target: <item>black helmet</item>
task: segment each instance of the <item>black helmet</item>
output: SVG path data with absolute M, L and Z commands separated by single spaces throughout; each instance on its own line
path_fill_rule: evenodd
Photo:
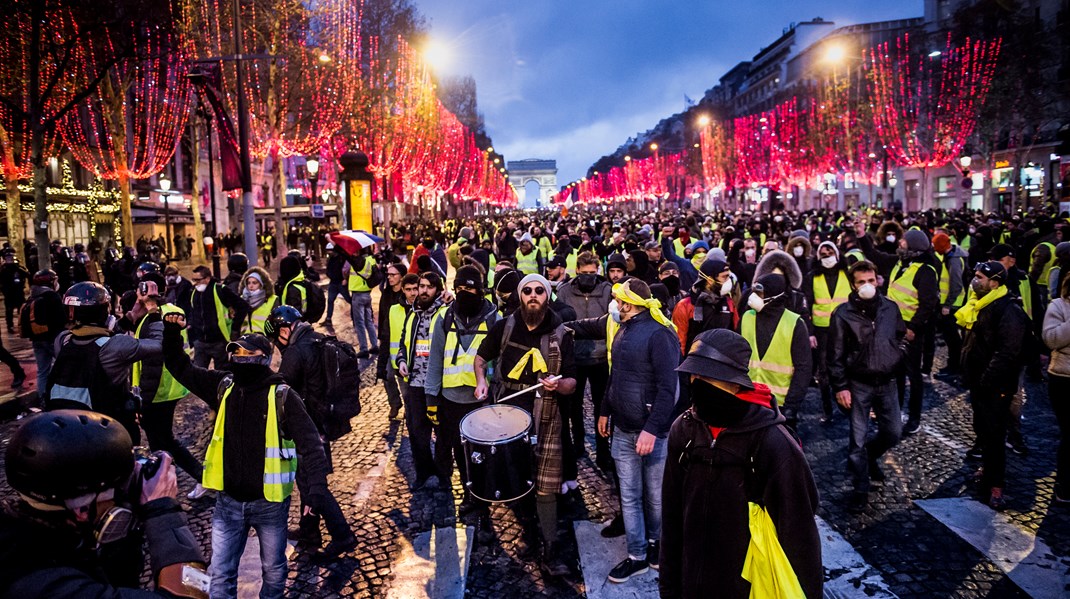
M 141 263 L 136 270 L 136 275 L 138 279 L 142 278 L 145 274 L 150 273 L 160 273 L 159 265 L 153 262 L 147 261 Z
M 288 305 L 280 305 L 272 310 L 265 324 L 265 335 L 274 340 L 278 339 L 279 335 L 279 329 L 291 326 L 303 319 L 302 313 L 297 309 Z
M 25 419 L 13 435 L 6 450 L 5 467 L 8 481 L 15 490 L 35 500 L 59 506 L 64 500 L 117 487 L 129 477 L 134 465 L 131 439 L 125 428 L 114 419 L 98 413 L 80 410 L 58 410 L 36 414 Z
M 107 288 L 98 283 L 86 281 L 74 284 L 68 289 L 63 298 L 63 304 L 69 307 L 69 319 L 77 324 L 95 325 L 102 326 L 106 323 L 110 308 L 111 296 Z
M 229 271 L 233 272 L 244 273 L 249 269 L 249 262 L 248 257 L 243 253 L 237 252 L 230 255 L 227 260 L 227 266 Z
M 46 270 L 41 270 L 35 273 L 32 280 L 32 285 L 41 286 L 52 287 L 55 283 L 57 279 L 57 275 L 56 272 L 50 269 L 44 269 Z

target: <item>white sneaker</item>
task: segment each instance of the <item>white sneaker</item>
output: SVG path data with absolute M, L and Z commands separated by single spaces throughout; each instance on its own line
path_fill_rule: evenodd
M 209 490 L 204 487 L 198 483 L 194 488 L 187 496 L 189 499 L 194 500 L 198 499 L 204 496 Z

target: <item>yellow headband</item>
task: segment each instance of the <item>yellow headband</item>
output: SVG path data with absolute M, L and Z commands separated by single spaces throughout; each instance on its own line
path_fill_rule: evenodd
M 645 299 L 640 296 L 630 289 L 629 280 L 624 283 L 618 283 L 613 286 L 612 291 L 615 299 L 636 306 L 647 308 L 655 320 L 664 326 L 675 329 L 672 323 L 661 311 L 661 304 L 659 300 L 655 298 Z

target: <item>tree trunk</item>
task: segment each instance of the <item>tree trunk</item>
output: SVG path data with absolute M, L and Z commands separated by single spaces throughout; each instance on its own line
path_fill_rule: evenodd
M 282 210 L 286 196 L 286 180 L 282 162 L 282 157 L 276 152 L 273 162 L 273 181 L 275 196 L 273 204 L 274 210 L 274 244 L 280 257 L 287 253 L 286 235 L 283 229 Z M 269 68 L 269 83 L 267 91 L 267 112 L 269 129 L 274 140 L 279 138 L 279 126 L 278 103 L 276 87 L 279 75 L 276 60 L 271 60 Z
M 121 221 L 121 228 L 120 235 L 122 243 L 124 247 L 133 247 L 134 243 L 131 200 L 131 190 L 129 174 L 124 169 L 120 171 L 117 179 L 120 197 Z M 89 216 L 93 219 L 93 214 Z M 161 251 L 165 249 L 161 247 Z
M 190 247 L 191 257 L 195 262 L 202 263 L 206 260 L 203 251 L 204 226 L 201 215 L 200 204 L 201 198 L 200 194 L 201 184 L 201 178 L 199 165 L 200 149 L 200 141 L 197 135 L 197 128 L 192 117 L 189 122 L 189 128 L 191 144 L 191 159 L 192 181 L 191 210 L 193 218 L 194 242 Z
M 35 240 L 38 250 L 39 264 L 38 268 L 42 270 L 51 269 L 50 243 L 48 226 L 49 218 L 47 207 L 47 199 L 44 157 L 44 132 L 38 126 L 34 126 L 31 136 L 31 163 L 33 167 L 34 222 Z
M 17 168 L 12 168 L 4 174 L 7 202 L 6 212 L 8 227 L 8 242 L 23 265 L 27 264 L 23 241 L 23 224 L 21 208 L 21 193 L 18 186 Z M 3 160 L 4 165 L 15 165 L 14 151 L 10 139 L 6 130 L 0 125 L 0 146 L 4 147 Z

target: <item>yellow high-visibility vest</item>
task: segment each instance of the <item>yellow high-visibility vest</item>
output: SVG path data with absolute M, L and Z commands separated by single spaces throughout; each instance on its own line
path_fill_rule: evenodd
M 212 283 L 217 323 L 221 334 L 225 340 L 229 340 L 231 335 L 232 319 L 229 315 L 229 310 L 223 304 L 219 295 L 219 287 L 218 283 Z M 196 293 L 196 288 L 191 293 L 191 307 Z
M 166 367 L 163 367 L 159 385 L 153 398 L 141 398 L 155 403 L 179 400 L 190 392 L 176 380 Z M 134 387 L 140 387 L 143 370 L 143 361 L 138 361 L 133 364 L 131 382 Z M 185 315 L 184 310 L 171 304 L 165 304 L 160 307 L 161 317 L 174 313 Z M 183 329 L 181 333 L 184 350 L 188 355 L 192 355 L 192 348 L 189 344 L 187 330 Z M 142 318 L 135 331 L 135 338 L 140 338 L 140 334 L 146 319 Z
M 289 288 L 297 282 L 305 281 L 304 273 L 300 273 L 285 284 L 282 292 L 281 297 L 278 301 L 284 304 L 287 300 Z M 307 291 L 304 286 L 300 285 L 295 286 L 299 292 L 299 305 L 294 307 L 298 309 L 304 315 L 307 311 Z
M 416 339 L 413 327 L 415 322 L 416 315 L 416 311 L 409 311 L 405 320 L 403 336 L 407 338 L 407 345 L 408 355 L 404 356 L 411 377 L 414 359 L 417 357 L 425 357 L 430 355 L 431 334 L 425 339 Z M 445 312 L 448 306 L 440 306 L 436 312 L 432 316 L 428 331 L 432 331 L 435 324 L 436 319 L 441 317 Z M 407 376 L 403 378 L 407 383 L 410 377 Z
M 362 268 L 358 271 L 351 266 L 348 282 L 348 290 L 351 292 L 369 292 L 370 288 L 366 279 L 371 276 L 374 261 L 365 255 L 365 260 Z
M 467 350 L 463 350 L 460 346 L 460 334 L 451 326 L 446 332 L 443 361 L 442 382 L 442 388 L 451 388 L 467 386 L 472 388 L 477 384 L 474 365 L 477 352 L 488 331 L 487 322 L 485 318 L 477 328 L 477 332 Z
M 915 262 L 909 265 L 902 276 L 898 276 L 900 271 L 900 263 L 896 264 L 891 274 L 891 280 L 888 287 L 888 297 L 899 307 L 903 320 L 907 323 L 911 322 L 919 306 L 918 293 L 914 283 L 914 278 L 921 267 L 933 268 L 929 265 Z
M 388 315 L 389 334 L 388 339 L 391 365 L 396 368 L 395 358 L 400 347 L 400 342 L 407 315 L 407 309 L 402 303 L 391 305 Z
M 837 279 L 833 293 L 830 297 L 824 274 L 816 275 L 813 280 L 814 302 L 812 309 L 812 319 L 815 326 L 825 328 L 829 327 L 832 314 L 836 307 L 848 301 L 851 288 L 844 271 L 837 268 Z
M 267 396 L 267 416 L 266 420 L 263 488 L 265 499 L 271 502 L 281 502 L 291 495 L 297 469 L 297 458 L 296 445 L 293 441 L 280 436 L 277 409 L 277 385 L 270 385 Z M 234 386 L 232 382 L 226 389 L 220 402 L 212 437 L 207 449 L 204 463 L 203 484 L 205 488 L 224 491 L 223 463 L 224 449 L 224 432 L 226 401 Z
M 615 321 L 612 317 L 607 317 L 606 334 L 607 360 L 610 370 L 612 367 L 612 347 L 615 336 L 619 330 L 621 325 Z
M 278 296 L 273 296 L 270 302 L 266 301 L 260 306 L 252 311 L 242 326 L 242 334 L 256 333 L 261 334 L 265 334 L 266 324 L 272 310 L 275 308 L 279 301 Z
M 1047 287 L 1048 282 L 1051 269 L 1054 267 L 1057 261 L 1055 257 L 1055 246 L 1048 242 L 1042 242 L 1035 247 L 1031 252 L 1030 257 L 1031 266 L 1038 248 L 1042 246 L 1046 246 L 1050 253 L 1050 259 L 1044 266 L 1038 280 L 1038 285 Z
M 525 255 L 518 250 L 516 254 L 516 268 L 525 274 L 538 274 L 538 263 L 537 259 L 539 251 L 536 247 L 529 254 Z
M 756 312 L 752 309 L 744 313 L 741 322 L 741 334 L 749 343 L 752 351 L 749 366 L 749 375 L 752 380 L 767 385 L 774 396 L 781 401 L 785 398 L 790 386 L 794 368 L 791 352 L 792 340 L 797 321 L 800 317 L 789 310 L 783 311 L 765 355 L 760 355 L 758 350 L 755 324 Z
M 937 256 L 942 266 L 939 278 L 939 295 L 941 304 L 946 304 L 950 290 L 950 272 L 948 263 L 946 262 L 946 258 L 943 254 L 937 253 Z M 965 286 L 962 287 L 952 306 L 962 306 L 965 300 Z M 963 268 L 965 268 L 965 261 L 963 257 L 959 256 L 952 256 L 953 259 L 961 260 L 963 264 Z

